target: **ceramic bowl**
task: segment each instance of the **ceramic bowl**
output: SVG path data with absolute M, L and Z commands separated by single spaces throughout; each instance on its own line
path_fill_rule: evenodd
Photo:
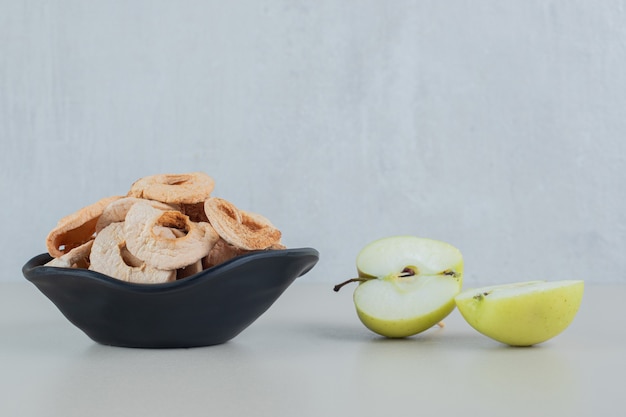
M 136 284 L 125 282 L 97 272 L 84 269 L 43 266 L 52 258 L 46 253 L 34 257 L 22 267 L 23 275 L 54 303 L 64 316 L 94 341 L 106 345 L 145 348 L 167 348 L 209 346 L 224 343 L 236 336 L 251 324 L 271 306 L 294 280 L 310 271 L 319 259 L 319 252 L 311 247 L 259 252 L 243 255 L 178 281 L 160 284 Z

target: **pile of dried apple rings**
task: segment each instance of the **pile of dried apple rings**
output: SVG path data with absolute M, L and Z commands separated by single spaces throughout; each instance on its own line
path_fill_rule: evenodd
M 184 174 L 161 174 L 144 177 L 134 182 L 126 195 L 104 198 L 60 220 L 57 225 L 47 236 L 46 245 L 49 253 L 53 258 L 46 266 L 73 268 L 87 268 L 124 281 L 139 283 L 162 283 L 184 278 L 243 254 L 255 251 L 284 249 L 281 240 L 281 232 L 266 218 L 259 214 L 239 209 L 229 201 L 211 196 L 215 183 L 211 177 L 201 171 Z

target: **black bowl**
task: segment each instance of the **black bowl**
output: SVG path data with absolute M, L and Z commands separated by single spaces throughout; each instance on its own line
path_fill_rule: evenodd
M 47 254 L 41 254 L 28 261 L 22 268 L 23 275 L 54 303 L 67 319 L 79 328 L 93 340 L 101 344 L 126 347 L 159 348 L 192 347 L 220 344 L 232 339 L 251 324 L 269 308 L 295 279 L 311 270 L 319 259 L 319 252 L 311 247 L 257 252 L 240 256 L 186 278 L 174 282 L 159 284 L 136 284 L 125 282 L 97 272 L 84 269 L 43 266 L 52 258 Z

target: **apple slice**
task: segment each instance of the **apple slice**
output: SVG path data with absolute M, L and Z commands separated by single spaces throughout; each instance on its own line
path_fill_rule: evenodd
M 459 250 L 448 243 L 430 239 L 411 236 L 393 236 L 374 241 L 363 248 L 357 256 L 356 264 L 359 276 L 336 286 L 335 292 L 348 282 L 358 281 L 359 285 L 354 292 L 353 299 L 358 317 L 366 327 L 378 334 L 391 338 L 407 337 L 421 332 L 441 322 L 455 307 L 454 298 L 461 291 L 463 272 L 463 259 Z
M 455 302 L 461 314 L 470 325 L 481 333 L 499 342 L 513 346 L 528 346 L 538 344 L 554 337 L 566 329 L 573 320 L 582 301 L 584 282 L 579 280 L 549 281 L 533 281 L 501 285 L 490 286 L 464 291 L 455 297 Z

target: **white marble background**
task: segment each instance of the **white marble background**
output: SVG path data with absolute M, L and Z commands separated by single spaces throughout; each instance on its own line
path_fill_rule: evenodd
M 59 218 L 108 195 L 123 194 L 135 179 L 153 173 L 204 171 L 216 178 L 215 194 L 270 218 L 282 231 L 288 247 L 311 246 L 321 251 L 320 263 L 304 279 L 334 283 L 354 275 L 354 258 L 361 247 L 373 239 L 394 234 L 412 234 L 445 240 L 461 248 L 466 260 L 466 285 L 533 279 L 581 278 L 594 283 L 626 283 L 626 7 L 625 1 L 339 1 L 262 0 L 258 1 L 36 1 L 0 0 L 0 164 L 2 281 L 23 281 L 20 268 L 31 256 L 45 251 L 44 238 Z

